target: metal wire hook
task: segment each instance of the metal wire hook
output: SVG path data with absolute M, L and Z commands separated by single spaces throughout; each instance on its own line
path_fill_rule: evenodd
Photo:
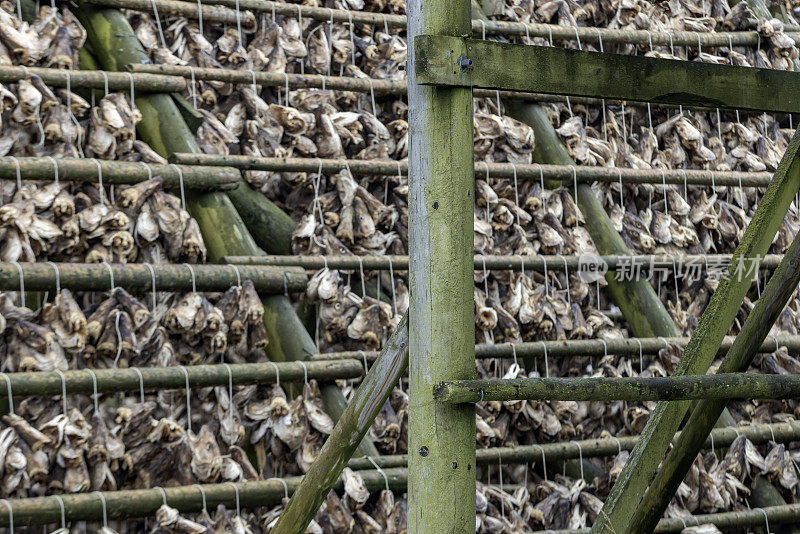
M 182 210 L 186 211 L 186 202 L 184 184 L 184 179 L 182 169 L 177 165 L 173 163 L 169 165 L 175 168 L 178 173 L 179 177 L 179 183 L 182 206 Z
M 512 350 L 513 358 L 514 360 L 514 364 L 518 366 L 519 368 L 517 357 L 516 347 L 515 343 L 511 342 L 508 342 Z
M 570 443 L 574 443 L 578 448 L 579 452 L 579 459 L 580 467 L 581 479 L 585 478 L 584 477 L 583 459 L 582 456 L 582 448 L 579 442 L 571 439 Z
M 543 473 L 545 481 L 548 481 L 546 463 L 546 459 L 545 452 L 542 446 L 538 444 L 534 444 L 534 446 L 536 446 L 540 448 L 542 458 L 543 468 Z
M 284 487 L 285 499 L 289 500 L 288 486 L 285 480 L 281 478 L 275 477 L 270 478 L 266 479 L 267 482 L 272 480 L 276 480 L 280 482 Z
M 90 159 L 96 164 L 98 171 L 98 187 L 100 204 L 104 204 L 104 197 L 105 197 L 102 179 L 102 168 L 100 163 L 95 157 Z
M 545 374 L 548 379 L 549 377 L 549 370 L 548 353 L 546 344 L 544 341 L 540 341 L 543 347 L 544 352 L 545 366 Z
M 97 378 L 96 374 L 93 369 L 87 368 L 86 371 L 91 375 L 93 384 L 93 392 L 92 396 L 94 404 L 94 413 L 97 414 L 99 413 L 98 390 L 97 382 Z
M 56 499 L 59 504 L 61 517 L 61 527 L 62 529 L 66 529 L 66 524 L 65 507 L 63 501 L 63 500 L 60 495 L 54 495 L 53 497 Z
M 222 362 L 228 372 L 229 382 L 229 417 L 231 421 L 233 418 L 233 374 L 231 368 L 229 364 Z
M 100 499 L 102 503 L 103 525 L 106 529 L 108 525 L 107 518 L 107 503 L 104 495 L 99 491 L 91 492 L 97 495 Z
M 369 456 L 365 456 L 373 465 L 376 469 L 382 476 L 384 478 L 386 491 L 390 491 L 389 488 L 389 483 L 388 478 L 386 474 L 380 466 L 375 462 L 373 458 Z
M 241 275 L 237 265 L 235 264 L 230 264 L 230 266 L 234 269 L 237 279 L 237 287 L 241 288 L 242 286 Z
M 610 437 L 617 442 L 618 446 L 618 455 L 621 454 L 622 450 L 621 443 L 618 437 L 614 436 Z
M 8 510 L 9 514 L 9 532 L 10 534 L 14 534 L 14 524 L 13 511 L 12 507 L 10 503 L 7 499 L 0 499 L 0 502 L 3 502 L 6 506 Z
M 189 377 L 188 370 L 182 365 L 177 366 L 181 369 L 185 376 L 186 399 L 187 415 L 187 432 L 191 432 L 191 403 L 190 390 Z
M 307 385 L 308 385 L 308 371 L 305 362 L 301 361 L 298 361 L 299 364 L 303 367 L 304 371 L 304 384 Z
M 183 263 L 189 270 L 191 275 L 192 287 L 192 292 L 195 293 L 197 292 L 196 283 L 196 275 L 194 269 L 192 265 L 188 263 Z
M 47 264 L 52 266 L 54 270 L 55 274 L 56 284 L 56 289 L 57 293 L 61 293 L 60 274 L 59 269 L 56 263 L 55 263 L 51 261 L 46 261 Z
M 365 375 L 368 370 L 368 366 L 367 357 L 364 351 L 362 350 L 358 350 L 357 352 L 362 356 L 364 365 L 365 373 Z
M 565 256 L 561 255 L 561 258 L 564 263 L 565 271 L 565 277 L 567 289 L 567 298 L 568 304 L 571 308 L 572 303 L 571 302 L 571 291 L 569 279 L 568 264 Z
M 152 287 L 152 299 L 153 303 L 152 306 L 152 310 L 154 313 L 157 305 L 156 277 L 154 270 L 152 266 L 149 262 L 142 263 L 149 269 L 151 275 Z
M 152 488 L 158 490 L 161 494 L 162 495 L 163 503 L 164 506 L 168 506 L 166 493 L 164 489 L 160 486 L 155 486 Z
M 10 379 L 6 373 L 0 371 L 0 375 L 5 379 L 7 387 L 7 393 L 9 401 L 9 414 L 15 414 L 14 410 L 13 401 L 12 388 L 11 384 Z
M 25 305 L 25 296 L 24 275 L 23 270 L 18 261 L 12 262 L 17 268 L 19 274 L 20 284 L 20 304 L 23 308 Z
M 226 484 L 230 485 L 234 489 L 236 501 L 236 515 L 238 516 L 241 514 L 240 505 L 239 489 L 237 485 L 232 482 L 226 482 Z
M 53 163 L 54 171 L 54 180 L 55 184 L 59 184 L 59 172 L 58 165 L 55 159 L 51 156 L 44 156 L 48 159 Z
M 195 483 L 197 484 L 193 484 L 194 487 L 197 487 L 201 494 L 203 506 L 203 512 L 207 513 L 208 515 L 207 503 L 206 494 L 204 489 L 202 485 Z
M 280 388 L 280 372 L 278 367 L 276 363 L 271 361 L 266 362 L 270 364 L 275 368 L 276 378 L 276 386 Z
M 63 373 L 60 369 L 55 369 L 55 371 L 59 376 L 61 380 L 62 392 L 62 401 L 63 413 L 66 417 L 68 410 L 67 405 L 67 401 L 66 382 L 65 377 Z
M 516 165 L 512 162 L 509 164 L 512 166 L 513 174 L 514 186 L 515 202 L 516 206 L 519 206 L 518 182 L 517 177 L 517 172 Z M 515 214 L 517 225 L 520 225 L 519 213 L 518 210 L 515 210 Z
M 105 261 L 104 261 L 100 263 L 105 266 L 107 269 L 109 274 L 110 284 L 110 291 L 114 291 L 116 287 L 115 284 L 114 274 L 110 264 L 109 264 Z
M 103 71 L 100 71 L 104 79 L 104 97 L 107 97 L 109 94 L 109 85 L 108 76 L 106 71 L 102 70 Z
M 640 375 L 643 371 L 643 350 L 641 341 L 638 337 L 632 339 L 636 340 L 639 346 L 639 353 L 640 371 Z
M 144 381 L 141 371 L 138 367 L 132 367 L 133 371 L 137 374 L 139 379 L 140 393 L 140 400 L 143 404 L 145 402 Z
M 766 525 L 766 534 L 771 534 L 769 526 L 769 522 L 768 517 L 766 511 L 762 508 L 758 507 L 760 508 L 755 508 L 752 510 L 757 510 L 761 511 L 764 516 L 765 521 Z
M 17 187 L 18 191 L 22 189 L 21 172 L 20 164 L 18 160 L 15 156 L 9 156 L 10 159 L 14 161 L 16 170 Z

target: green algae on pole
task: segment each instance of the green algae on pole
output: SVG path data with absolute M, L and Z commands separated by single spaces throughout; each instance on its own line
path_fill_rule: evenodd
M 716 354 L 719 343 L 728 331 L 752 282 L 753 272 L 739 273 L 733 268 L 740 258 L 757 259 L 767 252 L 800 185 L 800 160 L 797 156 L 800 149 L 800 134 L 795 132 L 778 167 L 772 182 L 763 196 L 753 217 L 735 251 L 732 267 L 716 288 L 674 372 L 675 376 L 706 373 Z M 628 532 L 627 525 L 670 445 L 670 440 L 692 406 L 688 401 L 659 403 L 653 411 L 642 433 L 643 439 L 634 449 L 627 464 L 623 469 L 604 504 L 603 512 L 591 531 L 595 534 L 606 532 L 620 534 Z
M 473 270 L 472 252 L 473 246 L 474 176 L 472 92 L 470 88 L 423 87 L 415 83 L 416 57 L 410 52 L 408 61 L 409 137 L 409 245 L 410 260 L 409 283 L 409 448 L 408 529 L 410 534 L 467 532 L 475 529 L 475 423 L 474 406 L 437 403 L 432 396 L 432 386 L 441 380 L 474 378 L 476 374 L 474 357 Z M 409 43 L 420 34 L 466 35 L 471 31 L 469 0 L 409 0 L 407 6 Z
M 370 369 L 314 461 L 271 532 L 273 534 L 291 534 L 304 532 L 336 481 L 366 433 L 400 377 L 405 372 L 408 362 L 408 316 L 406 313 L 382 351 L 381 356 Z
M 436 400 L 452 404 L 473 403 L 483 401 L 543 400 L 584 401 L 643 401 L 717 399 L 785 399 L 800 398 L 800 375 L 766 375 L 751 373 L 727 373 L 708 375 L 687 375 L 645 378 L 636 377 L 554 378 L 524 378 L 512 379 L 455 380 L 439 382 L 433 389 L 433 395 Z
M 184 190 L 210 191 L 235 189 L 239 185 L 240 173 L 237 169 L 229 167 L 182 165 L 148 164 L 141 162 L 114 161 L 79 158 L 28 157 L 18 158 L 4 156 L 0 158 L 0 180 L 16 180 L 18 170 L 20 180 L 65 181 L 74 181 L 98 183 L 100 177 L 105 185 L 120 184 L 130 185 L 142 182 L 154 177 L 159 177 L 162 181 L 162 186 L 167 189 L 180 189 L 182 180 Z

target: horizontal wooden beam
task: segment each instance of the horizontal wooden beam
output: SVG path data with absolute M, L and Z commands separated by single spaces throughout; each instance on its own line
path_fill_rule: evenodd
M 497 447 L 476 450 L 476 461 L 478 465 L 517 464 L 545 462 L 574 459 L 612 457 L 623 451 L 631 451 L 640 436 L 628 436 L 575 440 L 551 443 Z M 728 447 L 740 436 L 744 436 L 754 444 L 764 444 L 769 442 L 784 443 L 800 440 L 800 420 L 791 422 L 719 428 L 712 430 L 702 446 L 706 449 Z M 354 470 L 370 470 L 377 466 L 383 468 L 405 467 L 407 462 L 407 454 L 383 455 L 376 458 L 359 457 L 351 459 L 347 466 Z M 678 432 L 675 436 L 676 440 L 682 433 Z
M 642 183 L 659 184 L 752 187 L 767 187 L 774 173 L 766 172 L 719 171 L 699 169 L 639 169 L 570 165 L 491 163 L 481 161 L 475 163 L 474 173 L 477 178 L 483 179 L 487 177 L 542 181 L 558 180 L 570 185 L 574 183 L 591 183 L 596 182 L 638 184 Z M 263 157 L 244 155 L 229 155 L 186 153 L 171 154 L 170 161 L 190 165 L 215 166 L 229 166 L 244 170 L 258 170 L 284 172 L 337 173 L 346 169 L 354 176 L 407 176 L 407 161 L 389 160 L 378 160 Z
M 43 395 L 60 395 L 65 389 L 67 394 L 94 394 L 171 389 L 185 389 L 188 380 L 189 388 L 285 382 L 302 382 L 313 379 L 324 381 L 358 378 L 362 375 L 362 363 L 357 360 L 341 360 L 334 362 L 278 362 L 157 367 L 123 368 L 88 370 L 84 369 L 59 372 L 31 372 L 5 373 L 0 376 L 0 398 L 7 398 L 10 389 L 12 399 Z
M 158 291 L 190 291 L 195 289 L 201 292 L 224 291 L 246 280 L 251 280 L 260 294 L 278 294 L 305 290 L 308 277 L 303 269 L 288 267 L 213 265 L 163 264 L 150 266 L 146 264 L 54 263 L 2 263 L 0 265 L 0 291 L 23 291 L 28 290 L 45 291 L 54 290 L 60 287 L 80 291 L 104 291 L 119 286 L 131 291 L 151 291 L 154 287 Z
M 163 188 L 205 191 L 228 190 L 237 188 L 241 177 L 240 171 L 235 168 L 220 166 L 205 166 L 162 164 L 150 164 L 143 162 L 113 161 L 81 158 L 21 157 L 0 156 L 0 180 L 31 180 L 71 182 L 73 181 L 122 185 L 132 185 L 154 178 L 161 178 Z
M 556 47 L 527 46 L 493 41 L 434 35 L 420 35 L 414 41 L 417 64 L 416 81 L 423 85 L 458 86 L 498 90 L 505 90 L 694 106 L 773 112 L 800 112 L 800 73 L 774 70 L 662 59 L 649 57 L 590 52 Z
M 488 401 L 540 400 L 605 401 L 623 400 L 633 401 L 687 400 L 708 399 L 787 399 L 800 397 L 800 375 L 767 375 L 751 373 L 730 373 L 709 375 L 689 375 L 648 378 L 631 377 L 613 378 L 606 377 L 588 378 L 538 378 L 467 380 L 442 381 L 434 387 L 434 398 L 442 402 L 457 403 Z

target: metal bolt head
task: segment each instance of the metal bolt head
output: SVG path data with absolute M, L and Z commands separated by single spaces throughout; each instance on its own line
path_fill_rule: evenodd
M 462 73 L 468 70 L 473 70 L 473 61 L 465 56 L 467 55 L 463 54 L 458 58 L 457 63 Z

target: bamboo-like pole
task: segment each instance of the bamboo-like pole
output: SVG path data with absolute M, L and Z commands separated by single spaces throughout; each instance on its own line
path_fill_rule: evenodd
M 629 520 L 632 531 L 641 532 L 654 528 L 686 474 L 689 470 L 704 439 L 725 407 L 726 402 L 719 400 L 703 400 L 694 407 L 684 432 L 664 460 L 642 499 L 642 504 L 636 508 Z M 716 373 L 733 373 L 746 371 L 776 320 L 794 293 L 800 279 L 800 236 L 796 236 L 778 267 L 764 289 Z
M 619 30 L 591 27 L 573 27 L 549 24 L 512 22 L 488 20 L 483 23 L 477 20 L 472 22 L 471 33 L 476 36 L 495 35 L 539 37 L 556 40 L 573 41 L 578 40 L 582 43 L 604 44 L 615 43 L 663 46 L 671 45 L 678 46 L 726 47 L 731 46 L 754 46 L 758 44 L 758 32 L 723 32 L 715 33 L 683 31 L 657 32 L 642 30 Z M 321 21 L 350 22 L 381 27 L 402 28 L 406 27 L 406 17 L 402 16 L 361 11 L 352 11 L 283 3 L 266 0 L 202 0 L 203 4 L 222 5 L 233 7 L 238 3 L 240 8 L 256 12 L 268 12 L 288 16 L 317 19 Z
M 125 9 L 146 12 L 153 16 L 155 11 L 160 17 L 169 16 L 178 16 L 198 20 L 200 9 L 196 3 L 173 0 L 78 0 L 78 4 L 90 4 L 107 8 Z M 254 14 L 248 11 L 239 11 L 222 6 L 208 5 L 202 8 L 203 21 L 216 22 L 235 25 L 240 24 L 242 29 L 248 31 L 254 31 L 256 27 L 256 20 Z
M 607 355 L 632 356 L 656 354 L 670 343 L 684 348 L 691 338 L 685 337 L 660 337 L 656 338 L 634 338 L 601 340 L 597 339 L 578 340 L 540 341 L 516 343 L 475 344 L 475 354 L 477 359 L 502 358 L 512 358 L 515 354 L 519 358 L 542 358 L 546 355 L 553 358 L 572 357 L 601 357 Z M 771 353 L 779 347 L 785 347 L 789 353 L 795 354 L 800 352 L 800 335 L 778 335 L 763 341 L 757 351 L 763 353 Z M 344 351 L 340 352 L 311 354 L 310 361 L 331 361 L 345 359 L 357 359 L 361 361 L 365 359 L 369 362 L 375 361 L 378 355 L 378 351 Z M 724 356 L 733 344 L 734 338 L 727 335 L 719 345 L 717 356 Z
M 622 436 L 618 438 L 606 438 L 575 440 L 563 442 L 476 449 L 476 463 L 482 465 L 538 463 L 544 459 L 549 466 L 551 461 L 587 458 L 609 457 L 617 455 L 621 451 L 631 451 L 640 436 Z M 792 422 L 745 426 L 723 427 L 712 430 L 703 445 L 703 449 L 722 448 L 730 446 L 737 437 L 744 436 L 756 445 L 770 442 L 787 443 L 800 440 L 800 422 Z M 383 455 L 373 459 L 375 464 L 366 458 L 354 458 L 346 465 L 354 470 L 372 470 L 376 465 L 383 468 L 405 467 L 407 463 L 407 454 L 398 455 Z M 674 435 L 677 440 L 681 432 Z
M 388 397 L 397 380 L 404 373 L 408 363 L 408 315 L 406 314 L 383 350 L 381 358 L 369 371 L 323 446 L 321 451 L 307 472 L 303 480 L 276 524 L 271 531 L 272 534 L 284 534 L 301 533 L 305 531 L 356 449 L 356 445 L 361 441 Z
M 256 204 L 268 210 L 269 201 L 241 180 L 239 187 L 233 191 L 236 197 L 220 193 L 187 196 L 187 207 L 192 216 L 197 220 L 212 262 L 229 255 L 254 255 L 263 254 L 231 200 L 248 194 L 257 195 Z M 75 11 L 83 26 L 87 29 L 88 39 L 103 67 L 109 70 L 120 70 L 124 65 L 149 62 L 149 58 L 124 15 L 115 9 L 97 9 L 81 5 Z M 164 158 L 173 153 L 197 152 L 201 151 L 172 98 L 164 94 L 151 94 L 136 99 L 143 118 L 137 126 L 138 134 Z M 304 360 L 307 354 L 317 352 L 314 343 L 287 298 L 280 295 L 264 298 L 265 312 L 264 323 L 271 341 L 266 350 L 272 361 L 287 361 Z M 320 387 L 326 412 L 335 420 L 342 414 L 346 401 L 337 386 L 331 384 Z M 359 448 L 359 454 L 377 455 L 378 451 L 368 439 Z M 252 228 L 256 235 L 269 241 L 277 237 L 265 235 L 261 228 Z M 285 240 L 287 236 L 277 236 Z
M 210 512 L 220 504 L 234 510 L 238 502 L 242 509 L 250 509 L 277 504 L 286 496 L 291 495 L 298 486 L 302 477 L 295 476 L 257 481 L 168 487 L 161 489 L 122 490 L 102 492 L 102 498 L 95 493 L 61 494 L 66 521 L 98 521 L 103 519 L 104 501 L 107 519 L 111 520 L 151 516 L 163 505 L 166 497 L 166 503 L 184 513 L 202 511 L 204 500 Z M 7 500 L 13 511 L 14 527 L 61 523 L 61 506 L 56 496 Z M 368 491 L 381 491 L 387 484 L 391 490 L 402 490 L 406 486 L 407 474 L 405 469 L 388 469 L 383 471 L 363 471 L 359 472 Z M 0 526 L 8 526 L 10 517 L 7 506 L 0 506 Z M 338 481 L 333 489 L 341 490 L 342 482 Z
M 484 401 L 539 400 L 601 401 L 642 401 L 715 399 L 723 400 L 753 398 L 758 399 L 786 399 L 800 397 L 800 375 L 765 375 L 753 373 L 725 373 L 709 375 L 684 375 L 651 378 L 629 377 L 612 378 L 604 377 L 582 378 L 522 378 L 510 380 L 498 379 L 442 381 L 434 387 L 434 398 L 439 401 L 454 404 L 472 403 Z
M 732 255 L 728 254 L 681 255 L 619 255 L 586 257 L 551 255 L 529 256 L 473 255 L 473 266 L 475 270 L 491 270 L 580 272 L 600 268 L 619 272 L 619 280 L 627 280 L 653 270 L 675 272 L 680 276 L 698 277 L 702 271 L 715 271 L 721 274 L 732 262 Z M 295 266 L 310 270 L 318 270 L 324 268 L 355 270 L 388 270 L 391 264 L 392 270 L 407 271 L 410 258 L 406 255 L 361 256 L 351 255 L 311 256 L 303 255 L 265 255 L 244 257 L 240 256 L 225 257 L 222 261 L 235 265 Z M 759 265 L 760 269 L 768 270 L 777 267 L 783 255 L 764 255 Z M 749 268 L 750 264 L 743 261 L 742 268 Z
M 719 343 L 728 331 L 746 293 L 752 285 L 753 271 L 739 273 L 733 268 L 737 258 L 756 258 L 766 253 L 800 185 L 800 133 L 796 132 L 788 146 L 771 183 L 764 195 L 734 254 L 735 260 L 727 274 L 720 282 L 703 314 L 691 340 L 674 372 L 677 375 L 693 375 L 705 373 L 713 360 Z M 612 532 L 620 534 L 628 531 L 629 521 L 651 481 L 669 446 L 671 438 L 683 420 L 692 404 L 684 402 L 660 403 L 651 414 L 643 433 L 645 437 L 632 452 L 630 458 L 605 502 L 602 515 L 592 529 L 592 533 Z
M 157 291 L 191 291 L 195 289 L 202 292 L 224 291 L 244 280 L 251 280 L 259 293 L 270 294 L 304 291 L 307 283 L 307 276 L 304 270 L 297 268 L 256 267 L 203 264 L 161 264 L 148 266 L 144 264 L 54 263 L 11 263 L 1 262 L 0 267 L 0 290 L 6 291 L 29 290 L 49 291 L 62 287 L 80 291 L 103 291 L 118 286 L 135 291 L 151 291 L 155 287 Z
M 297 362 L 229 364 L 102 369 L 92 370 L 67 370 L 60 374 L 56 372 L 34 372 L 6 373 L 0 376 L 0 397 L 8 397 L 8 385 L 13 398 L 48 395 L 61 395 L 65 387 L 67 394 L 92 394 L 169 389 L 185 389 L 188 380 L 189 388 L 202 387 L 253 384 L 265 384 L 278 382 L 302 382 L 313 379 L 326 382 L 338 379 L 350 379 L 362 376 L 362 363 L 357 360 L 344 360 L 336 362 Z
M 65 87 L 69 84 L 72 89 L 108 89 L 109 91 L 130 92 L 131 84 L 133 84 L 135 94 L 142 93 L 166 93 L 183 91 L 187 85 L 185 78 L 178 76 L 167 75 L 159 73 L 131 73 L 107 71 L 73 70 L 38 67 L 27 67 L 4 65 L 0 67 L 0 83 L 14 83 L 24 79 L 29 79 L 31 75 L 39 76 L 46 85 L 56 87 Z
M 104 185 L 119 184 L 136 184 L 154 177 L 161 177 L 163 187 L 169 189 L 180 189 L 181 183 L 185 190 L 211 191 L 233 189 L 237 187 L 241 178 L 240 171 L 232 167 L 211 166 L 147 164 L 142 162 L 113 161 L 76 158 L 63 158 L 31 157 L 17 158 L 0 156 L 0 180 L 16 180 L 19 176 L 20 180 L 73 181 L 97 183 L 101 180 Z
M 568 183 L 592 183 L 597 181 L 608 183 L 637 183 L 718 186 L 767 187 L 772 177 L 772 173 L 766 172 L 715 171 L 707 170 L 667 170 L 647 169 L 611 168 L 573 165 L 520 164 L 476 162 L 474 172 L 477 179 L 487 177 L 527 180 L 556 180 Z M 244 170 L 259 170 L 282 172 L 336 173 L 346 169 L 356 176 L 407 176 L 407 162 L 395 160 L 372 160 L 300 158 L 276 158 L 241 155 L 179 154 L 172 155 L 171 161 L 188 165 L 229 166 Z
M 408 449 L 413 452 L 409 461 L 408 532 L 415 534 L 471 531 L 475 524 L 475 425 L 474 406 L 437 403 L 432 396 L 432 386 L 441 380 L 474 378 L 476 374 L 474 355 L 473 279 L 472 250 L 473 243 L 474 179 L 472 134 L 473 110 L 471 88 L 427 87 L 416 84 L 416 57 L 409 46 L 408 76 L 409 122 L 409 250 L 411 258 L 409 277 L 409 366 L 410 372 Z M 470 5 L 468 0 L 412 0 L 407 2 L 408 42 L 423 34 L 464 35 L 470 31 Z

